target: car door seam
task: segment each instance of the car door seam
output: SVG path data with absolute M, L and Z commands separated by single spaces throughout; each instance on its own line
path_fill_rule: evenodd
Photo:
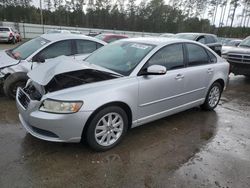
M 143 107 L 154 104 L 165 101 L 165 100 L 169 100 L 179 97 L 189 94 L 199 91 L 206 89 L 206 87 L 201 87 L 203 88 L 200 88 L 190 91 L 176 95 L 170 97 L 164 98 L 157 100 L 146 103 L 139 105 L 139 107 Z

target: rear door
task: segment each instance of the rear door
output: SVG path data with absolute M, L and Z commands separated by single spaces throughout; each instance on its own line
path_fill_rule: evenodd
M 198 101 L 202 99 L 203 99 L 206 94 L 207 87 L 209 87 L 209 84 L 214 74 L 214 67 L 216 60 L 216 58 L 213 54 L 214 58 L 213 60 L 212 57 L 212 53 L 203 47 L 197 44 L 191 43 L 186 43 L 185 46 L 186 51 L 187 55 L 187 67 L 185 70 L 184 87 L 185 85 L 184 91 L 185 89 L 185 96 L 183 99 L 185 103 L 188 103 Z

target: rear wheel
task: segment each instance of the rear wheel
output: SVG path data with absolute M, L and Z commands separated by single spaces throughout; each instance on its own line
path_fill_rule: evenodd
M 212 110 L 217 107 L 218 104 L 222 93 L 222 87 L 220 83 L 216 82 L 214 83 L 213 83 L 209 90 L 207 94 L 206 99 L 204 103 L 201 107 L 206 110 Z
M 89 146 L 93 149 L 97 151 L 105 151 L 112 148 L 118 144 L 122 139 L 126 132 L 128 127 L 128 118 L 126 112 L 121 108 L 117 106 L 111 106 L 103 109 L 95 114 L 94 118 L 91 121 L 87 130 L 86 135 L 87 142 Z
M 4 85 L 3 87 L 5 95 L 11 99 L 15 99 L 16 94 L 17 90 L 18 86 L 19 87 L 23 88 L 25 85 L 28 79 L 27 74 L 22 72 L 18 73 L 16 73 L 12 74 L 6 78 L 5 82 L 4 80 Z

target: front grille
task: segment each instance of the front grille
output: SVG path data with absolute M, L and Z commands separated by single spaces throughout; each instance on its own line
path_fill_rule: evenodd
M 31 100 L 39 100 L 43 97 L 42 96 L 40 93 L 33 84 L 30 84 L 23 89 L 25 93 L 29 96 Z
M 26 109 L 27 109 L 30 102 L 30 99 L 29 98 L 23 90 L 19 88 L 18 93 L 18 100 L 22 106 Z
M 230 53 L 227 55 L 227 59 L 229 62 L 236 63 L 245 63 L 250 64 L 250 55 L 244 54 L 238 54 Z

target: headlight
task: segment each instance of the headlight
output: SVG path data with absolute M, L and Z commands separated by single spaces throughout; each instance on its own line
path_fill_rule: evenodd
M 60 113 L 64 114 L 71 113 L 75 113 L 79 111 L 83 104 L 83 102 L 77 101 L 79 102 L 63 101 L 58 101 L 49 99 L 45 99 L 47 100 L 44 100 L 39 110 L 41 111 L 53 113 Z

